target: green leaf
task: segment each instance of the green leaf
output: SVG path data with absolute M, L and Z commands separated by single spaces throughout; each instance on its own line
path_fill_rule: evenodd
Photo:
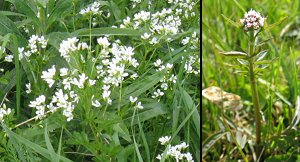
M 140 121 L 138 121 L 137 117 L 135 117 L 133 121 L 133 125 L 138 124 L 138 122 L 141 122 L 145 121 L 150 119 L 167 113 L 167 109 L 166 106 L 161 103 L 151 103 L 149 104 L 143 104 L 145 111 L 141 112 L 139 112 L 136 116 L 138 116 L 139 120 Z M 131 122 L 133 117 L 132 116 L 123 120 L 125 121 L 123 122 L 127 123 L 126 125 Z
M 0 84 L 4 84 L 7 85 L 8 84 L 8 80 L 2 77 L 0 79 Z
M 208 152 L 211 147 L 227 133 L 228 132 L 219 131 L 221 132 L 218 132 L 214 134 L 209 137 L 203 142 L 202 149 L 202 158 L 206 157 L 205 156 Z
M 63 13 L 69 11 L 72 7 L 72 1 L 70 0 L 62 0 L 58 2 L 55 6 L 51 12 L 49 17 L 47 21 L 47 30 L 59 17 L 59 19 L 63 19 L 62 18 Z
M 279 59 L 277 58 L 275 58 L 271 60 L 266 60 L 258 61 L 254 62 L 254 64 L 259 65 L 265 64 L 269 64 L 273 63 Z
M 49 0 L 36 0 L 36 2 L 40 4 L 43 8 L 46 8 L 47 4 Z
M 225 56 L 235 57 L 239 57 L 244 58 L 248 56 L 246 53 L 237 51 L 232 51 L 228 52 L 221 52 L 219 53 Z
M 246 13 L 246 10 L 241 6 L 243 5 L 239 4 L 239 2 L 235 0 L 233 0 L 234 2 L 238 7 L 240 9 L 244 12 L 242 13 Z
M 241 65 L 245 65 L 245 66 L 249 65 L 249 62 L 245 60 L 237 58 L 237 60 Z
M 81 36 L 98 36 L 111 35 L 128 36 L 140 36 L 143 34 L 140 31 L 131 29 L 119 28 L 106 27 L 102 28 L 94 28 L 90 30 L 91 29 L 80 29 L 72 33 L 72 35 Z
M 266 56 L 268 51 L 266 50 L 259 52 L 255 57 L 255 61 L 260 61 L 261 60 Z
M 42 147 L 41 146 L 34 143 L 15 133 L 13 132 L 9 129 L 7 127 L 3 122 L 2 125 L 2 126 L 7 134 L 11 137 L 9 138 L 13 138 L 20 143 L 24 144 L 27 147 L 33 149 L 37 153 L 41 155 L 46 158 L 46 159 L 51 160 L 51 158 L 49 154 L 48 150 Z M 66 162 L 72 162 L 72 161 L 64 157 L 60 156 L 59 155 L 60 160 Z
M 8 42 L 10 38 L 11 34 L 9 33 L 7 34 L 1 39 L 2 43 L 1 49 L 5 49 Z M 2 57 L 3 54 L 3 50 L 0 50 L 0 60 L 3 56 Z
M 27 2 L 23 0 L 6 0 L 12 3 L 16 8 L 16 10 L 26 15 L 28 18 L 32 19 L 33 22 L 36 27 L 38 27 L 42 26 L 41 23 L 37 17 L 37 16 L 33 9 L 28 6 L 28 2 Z
M 25 15 L 23 14 L 18 13 L 9 11 L 0 11 L 0 14 L 7 16 L 16 16 L 25 17 Z
M 235 22 L 232 20 L 226 17 L 225 15 L 221 14 L 224 19 L 226 20 L 232 25 L 238 28 L 239 28 L 243 25 L 241 23 Z
M 287 16 L 280 19 L 280 20 L 275 23 L 274 23 L 269 26 L 267 26 L 264 28 L 262 29 L 269 31 L 273 28 L 277 26 L 287 19 L 289 17 Z M 266 24 L 266 23 L 265 22 L 265 24 Z
M 57 161 L 56 153 L 55 152 L 51 143 L 50 139 L 48 135 L 48 128 L 46 123 L 44 134 L 47 148 L 51 158 L 51 161 Z

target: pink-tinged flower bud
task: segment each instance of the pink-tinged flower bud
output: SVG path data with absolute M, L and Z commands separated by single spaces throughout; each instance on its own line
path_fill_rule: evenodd
M 257 30 L 263 27 L 264 23 L 264 18 L 259 14 L 261 13 L 257 12 L 256 11 L 251 9 L 249 12 L 244 14 L 244 18 L 242 19 L 240 19 L 240 21 L 242 24 L 245 31 L 249 31 L 247 30 L 251 29 Z

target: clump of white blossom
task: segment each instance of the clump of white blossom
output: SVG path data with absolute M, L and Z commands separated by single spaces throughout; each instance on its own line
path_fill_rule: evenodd
M 6 107 L 6 105 L 7 104 L 3 103 L 1 108 L 0 109 L 0 121 L 3 122 L 5 117 L 6 116 L 10 114 L 11 113 L 11 109 Z
M 58 81 L 55 87 L 56 93 L 51 97 L 49 97 L 50 103 L 46 105 L 46 99 L 44 95 L 39 96 L 35 101 L 31 101 L 29 106 L 36 108 L 37 118 L 41 119 L 45 116 L 46 112 L 55 112 L 59 109 L 61 109 L 63 114 L 67 119 L 67 121 L 71 121 L 74 117 L 73 113 L 76 106 L 80 101 L 81 95 L 85 95 L 84 90 L 89 87 L 95 86 L 99 95 L 93 94 L 90 101 L 93 107 L 100 107 L 104 104 L 111 104 L 112 102 L 111 96 L 112 92 L 112 88 L 120 86 L 124 81 L 125 78 L 132 79 L 138 78 L 138 74 L 133 71 L 139 65 L 138 61 L 134 58 L 134 49 L 130 46 L 123 46 L 119 40 L 112 42 L 106 37 L 99 37 L 97 40 L 100 49 L 99 53 L 96 53 L 92 50 L 86 51 L 91 48 L 84 42 L 80 42 L 78 38 L 74 37 L 61 42 L 59 51 L 62 57 L 68 62 L 74 60 L 81 61 L 84 65 L 88 60 L 94 63 L 95 76 L 93 78 L 88 75 L 91 72 L 85 73 L 80 69 L 63 67 L 56 71 L 56 68 L 54 64 L 50 69 L 42 72 L 41 78 L 46 81 L 49 87 L 52 87 L 55 82 Z M 141 102 L 134 102 L 134 108 L 141 109 L 143 108 Z M 26 94 L 31 92 L 31 84 L 26 84 L 27 89 Z M 82 56 L 89 51 L 89 56 Z M 128 67 L 132 70 L 127 71 Z M 60 74 L 56 74 L 58 70 Z
M 28 41 L 29 43 L 27 47 L 25 47 L 29 50 L 25 50 L 25 48 L 24 47 L 20 47 L 18 48 L 19 56 L 19 60 L 21 60 L 25 57 L 28 62 L 30 62 L 30 59 L 29 59 L 32 54 L 40 54 L 39 49 L 39 48 L 44 49 L 47 47 L 48 40 L 43 36 L 32 35 L 29 39 Z
M 89 5 L 89 6 L 85 8 L 80 11 L 80 14 L 84 15 L 88 14 L 97 15 L 101 15 L 102 13 L 102 11 L 99 11 L 100 7 L 100 3 L 99 2 L 95 2 Z
M 193 10 L 194 7 L 197 6 L 195 2 L 192 0 L 168 0 L 168 3 L 173 5 L 174 6 L 178 6 L 172 10 L 175 10 L 175 15 L 182 16 L 185 18 L 187 18 L 194 17 L 196 14 Z
M 166 72 L 166 76 L 165 74 L 161 80 L 160 79 L 160 84 L 159 88 L 156 89 L 153 93 L 152 98 L 158 98 L 158 101 L 160 97 L 164 96 L 165 93 L 163 92 L 169 89 L 170 85 L 175 84 L 177 80 L 177 76 L 173 74 L 172 73 L 173 64 L 169 63 L 164 64 L 162 60 L 161 59 L 157 59 L 154 63 L 154 67 L 156 67 L 156 71 L 161 71 L 165 70 Z
M 50 88 L 55 82 L 55 80 L 53 78 L 56 72 L 56 69 L 54 64 L 50 69 L 47 70 L 49 71 L 43 71 L 42 74 L 41 78 L 47 82 Z
M 43 119 L 41 118 L 45 117 L 45 111 L 46 103 L 45 105 L 46 97 L 43 95 L 41 95 L 34 100 L 35 101 L 30 101 L 29 107 L 36 108 L 36 119 Z
M 257 11 L 251 9 L 249 12 L 245 13 L 244 18 L 239 20 L 241 21 L 239 22 L 241 22 L 243 26 L 245 31 L 248 31 L 250 29 L 258 30 L 259 28 L 263 27 L 264 23 L 264 19 L 259 12 L 255 12 Z
M 161 144 L 166 146 L 166 150 L 165 154 L 163 153 L 158 155 L 156 158 L 160 160 L 164 157 L 167 159 L 175 159 L 176 161 L 177 162 L 186 160 L 186 161 L 190 162 L 194 162 L 193 157 L 192 159 L 192 154 L 189 152 L 183 152 L 184 150 L 188 148 L 189 144 L 188 146 L 185 142 L 183 142 L 177 145 L 173 146 L 170 143 L 171 136 L 166 136 L 159 138 L 159 140 L 158 140 Z

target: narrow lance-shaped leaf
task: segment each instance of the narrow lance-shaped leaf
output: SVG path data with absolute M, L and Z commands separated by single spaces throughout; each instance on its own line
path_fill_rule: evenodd
M 255 61 L 259 61 L 263 59 L 267 54 L 267 50 L 266 50 L 259 52 L 255 57 Z
M 237 58 L 237 61 L 242 65 L 249 65 L 249 63 L 245 60 Z
M 218 140 L 224 136 L 227 132 L 219 131 L 221 132 L 218 132 L 209 137 L 203 142 L 202 151 L 202 158 L 206 155 L 208 151 Z
M 247 54 L 243 52 L 235 51 L 232 51 L 228 52 L 221 52 L 219 53 L 225 56 L 238 57 L 243 57 L 241 58 L 247 57 Z
M 259 65 L 265 64 L 269 64 L 273 63 L 279 59 L 277 58 L 275 58 L 271 60 L 266 60 L 258 61 L 254 62 L 254 64 Z
M 229 23 L 238 28 L 242 26 L 242 24 L 237 22 L 235 22 L 232 20 L 226 17 L 225 15 L 221 14 L 223 18 L 227 20 Z
M 237 0 L 233 0 L 238 7 L 239 8 L 245 13 L 246 13 L 246 10 L 241 6 L 243 5 L 239 4 Z
M 286 18 L 289 16 L 287 16 L 283 18 L 278 21 L 277 22 L 270 25 L 264 28 L 264 30 L 268 30 L 268 31 L 282 23 L 285 19 L 286 21 Z

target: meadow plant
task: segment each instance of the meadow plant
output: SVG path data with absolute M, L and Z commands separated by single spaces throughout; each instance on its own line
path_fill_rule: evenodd
M 200 97 L 194 87 L 198 84 L 200 68 L 199 50 L 200 46 L 199 22 L 200 12 L 197 7 L 198 1 L 145 1 L 141 0 L 123 1 L 119 0 L 107 1 L 95 1 L 89 4 L 83 0 L 51 0 L 47 1 L 23 0 L 4 1 L 0 16 L 0 97 L 1 101 L 0 110 L 0 119 L 3 130 L 0 134 L 0 147 L 6 151 L 0 152 L 0 161 L 39 161 L 43 160 L 56 161 L 157 161 L 156 156 L 161 149 L 160 142 L 156 140 L 164 134 L 172 134 L 175 143 L 179 139 L 187 141 L 175 146 L 170 145 L 171 141 L 169 137 L 165 139 L 167 154 L 161 154 L 161 162 L 165 158 L 181 161 L 200 161 L 200 125 L 200 117 L 198 107 Z
M 256 130 L 255 143 L 255 152 L 257 157 L 260 157 L 262 154 L 262 146 L 261 139 L 262 133 L 261 129 L 262 125 L 261 122 L 262 122 L 259 98 L 257 86 L 257 77 L 261 71 L 267 67 L 272 61 L 263 60 L 267 55 L 267 51 L 257 47 L 258 43 L 258 39 L 261 33 L 266 30 L 269 30 L 275 26 L 270 24 L 270 27 L 266 28 L 265 25 L 266 18 L 259 13 L 252 9 L 245 13 L 243 18 L 240 19 L 240 23 L 234 22 L 228 18 L 224 17 L 226 19 L 233 25 L 243 30 L 247 37 L 248 41 L 248 47 L 247 52 L 236 51 L 224 52 L 221 53 L 222 55 L 237 58 L 238 63 L 247 70 L 242 74 L 246 73 L 249 78 L 251 88 L 252 104 L 253 102 L 255 125 Z M 245 160 L 245 156 L 244 157 Z

